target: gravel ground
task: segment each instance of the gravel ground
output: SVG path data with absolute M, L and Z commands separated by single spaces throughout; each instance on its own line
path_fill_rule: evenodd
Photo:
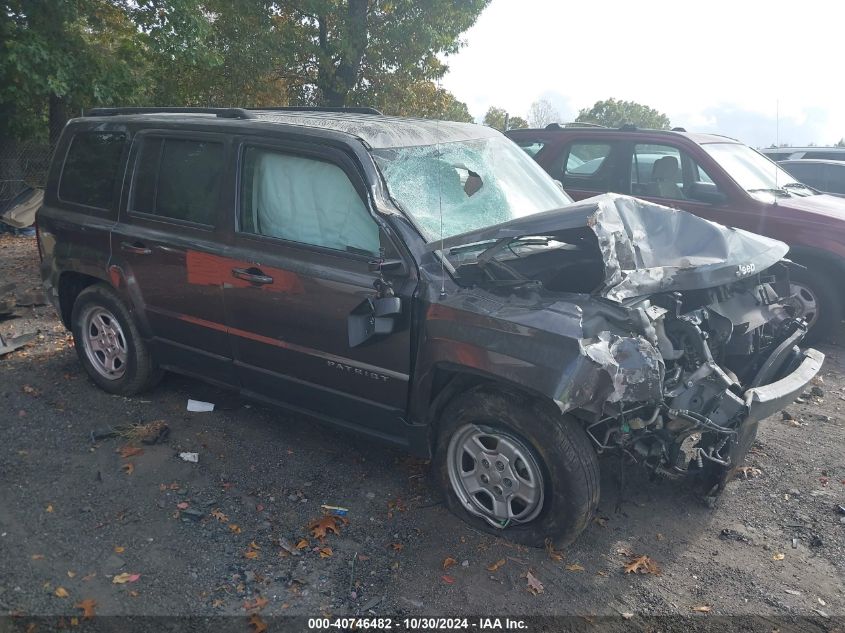
M 823 631 L 845 613 L 845 516 L 836 506 L 845 502 L 843 349 L 838 344 L 822 345 L 828 358 L 814 390 L 781 414 L 765 421 L 747 461 L 747 477 L 732 481 L 714 507 L 708 507 L 681 482 L 650 479 L 637 469 L 629 469 L 624 493 L 620 497 L 617 460 L 602 462 L 603 497 L 597 519 L 573 546 L 559 553 L 528 549 L 475 532 L 444 509 L 428 477 L 428 464 L 374 443 L 243 401 L 237 396 L 189 379 L 169 375 L 153 392 L 134 398 L 115 397 L 96 389 L 83 373 L 70 340 L 50 306 L 19 307 L 14 317 L 0 321 L 3 335 L 39 330 L 35 343 L 0 359 L 0 614 L 80 616 L 82 600 L 95 600 L 97 615 L 287 615 L 459 615 L 496 614 L 606 616 L 680 615 L 711 619 L 721 615 L 760 615 L 782 621 L 803 617 Z M 19 290 L 39 287 L 35 239 L 0 236 L 0 282 L 15 281 Z M 165 443 L 144 446 L 120 437 L 92 441 L 92 430 L 164 420 L 171 431 Z M 349 521 L 319 542 L 306 526 L 322 514 L 321 504 L 347 507 Z M 659 565 L 660 574 L 625 574 L 623 568 L 635 555 L 647 555 Z M 188 397 L 216 403 L 212 413 L 187 413 Z M 129 444 L 144 448 L 141 454 L 123 458 L 118 450 Z M 528 571 L 544 586 L 540 594 L 529 592 Z M 199 463 L 187 463 L 177 456 L 181 451 L 198 452 Z

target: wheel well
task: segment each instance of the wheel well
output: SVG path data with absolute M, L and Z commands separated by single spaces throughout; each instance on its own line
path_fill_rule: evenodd
M 440 416 L 443 410 L 454 397 L 471 389 L 489 389 L 499 394 L 504 393 L 520 399 L 524 402 L 533 402 L 554 415 L 559 414 L 559 408 L 551 399 L 544 395 L 518 384 L 488 376 L 457 368 L 436 367 L 429 400 L 428 415 L 427 421 L 431 430 L 429 436 L 432 446 L 436 443 Z
M 64 325 L 70 330 L 73 306 L 79 294 L 86 288 L 103 280 L 92 276 L 75 272 L 63 272 L 59 278 L 58 291 L 61 318 Z
M 845 274 L 845 262 L 834 255 L 826 252 L 804 247 L 796 246 L 791 246 L 789 251 L 786 257 L 798 264 L 808 268 L 821 269 L 828 275 L 838 275 Z

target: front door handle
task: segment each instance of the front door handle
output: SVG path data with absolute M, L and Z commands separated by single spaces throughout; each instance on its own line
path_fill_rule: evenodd
M 263 285 L 273 283 L 273 278 L 264 274 L 260 269 L 253 267 L 248 269 L 236 268 L 232 268 L 232 275 L 236 278 L 244 280 L 254 284 Z
M 150 255 L 152 251 L 139 242 L 132 243 L 124 241 L 120 246 L 123 251 L 134 254 L 141 255 Z

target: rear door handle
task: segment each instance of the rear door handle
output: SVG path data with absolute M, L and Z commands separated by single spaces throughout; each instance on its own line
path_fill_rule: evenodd
M 248 269 L 236 268 L 232 269 L 232 275 L 236 278 L 244 280 L 254 284 L 263 285 L 273 283 L 273 278 L 264 274 L 260 269 L 252 267 Z
M 141 255 L 150 255 L 152 251 L 139 242 L 132 243 L 124 241 L 120 246 L 123 251 L 134 254 Z

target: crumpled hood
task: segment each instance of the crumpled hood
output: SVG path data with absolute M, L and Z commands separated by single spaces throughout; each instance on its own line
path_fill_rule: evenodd
M 588 226 L 595 233 L 605 266 L 605 281 L 599 295 L 618 302 L 661 292 L 700 289 L 722 285 L 762 271 L 783 258 L 789 249 L 785 243 L 739 229 L 729 228 L 683 211 L 616 194 L 603 194 L 559 209 L 520 218 L 432 243 L 429 248 L 435 250 L 484 241 L 534 236 L 553 235 L 561 231 Z

